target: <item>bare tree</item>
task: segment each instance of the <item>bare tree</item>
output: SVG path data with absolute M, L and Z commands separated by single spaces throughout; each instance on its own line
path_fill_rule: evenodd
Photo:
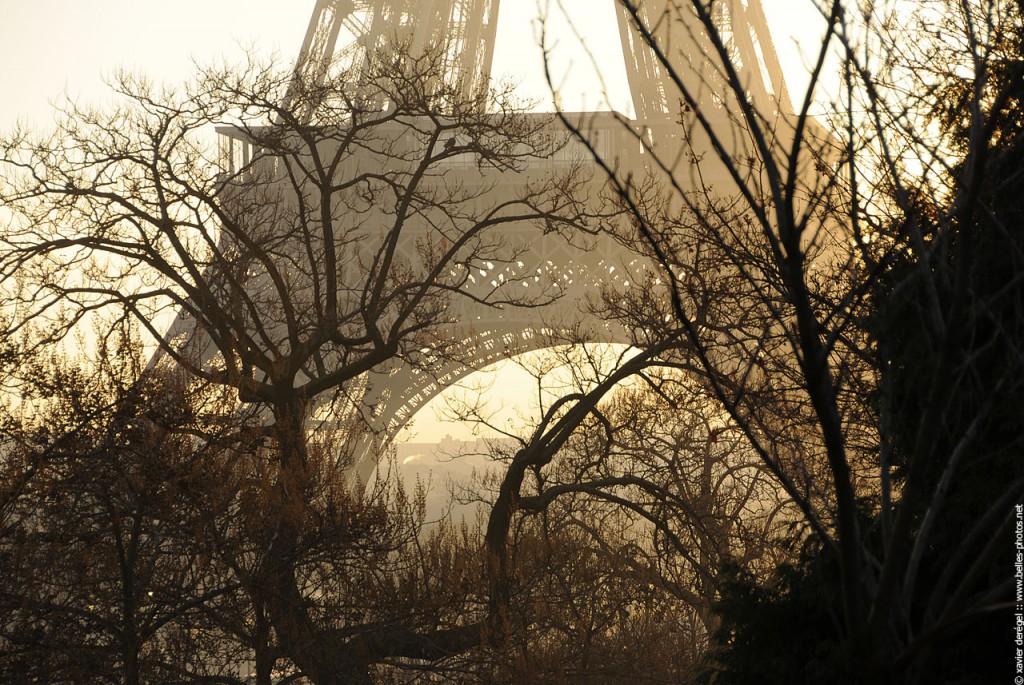
M 1000 288 L 980 287 L 984 263 L 976 245 L 1003 245 L 1006 273 L 1020 274 L 1021 248 L 995 192 L 1016 177 L 1005 165 L 1005 155 L 1020 149 L 1011 108 L 1019 96 L 1019 68 L 1007 51 L 1020 43 L 1020 7 L 994 2 L 903 8 L 835 2 L 806 4 L 822 17 L 823 39 L 810 59 L 809 85 L 793 111 L 760 109 L 742 73 L 735 41 L 722 19 L 738 8 L 727 2 L 645 3 L 621 0 L 639 48 L 647 52 L 665 78 L 671 108 L 659 137 L 623 116 L 622 125 L 646 151 L 646 166 L 627 169 L 593 152 L 631 221 L 611 230 L 658 266 L 656 275 L 634 278 L 642 287 L 606 296 L 603 311 L 630 324 L 640 350 L 593 389 L 564 396 L 513 459 L 501 487 L 487 537 L 496 569 L 507 567 L 510 523 L 536 499 L 523 475 L 537 471 L 543 500 L 562 494 L 546 480 L 577 429 L 601 417 L 600 400 L 618 381 L 662 366 L 684 372 L 737 432 L 799 513 L 808 537 L 837 562 L 839 668 L 874 682 L 923 674 L 931 648 L 1010 601 L 1009 565 L 996 572 L 994 562 L 1024 485 L 1019 470 L 982 482 L 975 474 L 992 461 L 982 444 L 1006 455 L 1019 448 L 1019 437 L 999 427 L 999 406 L 1019 396 L 1020 374 L 993 373 L 993 364 L 1018 369 L 1019 274 Z M 937 520 L 949 520 L 951 490 L 958 479 L 973 483 L 984 503 L 925 575 L 922 563 L 939 540 Z M 825 112 L 834 125 L 828 134 L 813 119 L 826 70 L 838 63 L 841 93 Z M 908 34 L 922 40 L 922 55 L 952 35 L 960 41 L 952 51 L 914 64 Z M 953 137 L 933 136 L 936 108 L 957 124 Z M 891 317 L 897 310 L 927 333 L 908 336 Z M 961 98 L 953 110 L 944 110 L 942 80 Z M 942 31 L 910 32 L 909 27 L 930 28 L 929 16 L 943 17 Z M 588 133 L 569 117 L 562 119 L 585 146 Z M 892 347 L 912 340 L 919 352 L 914 359 Z M 904 369 L 913 362 L 912 384 Z
M 719 621 L 715 607 L 721 586 L 736 572 L 766 573 L 790 553 L 776 544 L 799 516 L 780 486 L 689 368 L 673 368 L 679 357 L 658 356 L 586 346 L 584 340 L 553 337 L 546 356 L 525 364 L 535 375 L 542 411 L 527 437 L 513 435 L 498 458 L 505 464 L 484 482 L 485 499 L 493 500 L 487 533 L 493 563 L 491 600 L 506 623 L 495 626 L 514 646 L 512 654 L 534 654 L 535 669 L 550 668 L 568 678 L 621 678 L 627 673 L 667 679 L 693 677 Z M 486 408 L 470 397 L 449 406 L 454 416 L 488 425 Z M 666 658 L 653 665 L 642 657 L 656 648 L 643 638 L 653 621 L 673 639 L 657 648 Z M 637 302 L 615 292 L 614 303 L 638 316 L 642 310 Z M 632 291 L 641 299 L 657 290 L 641 286 Z M 636 385 L 616 388 L 615 382 L 629 379 Z M 628 634 L 637 641 L 618 644 Z M 650 322 L 636 331 L 653 331 Z
M 236 433 L 231 411 L 220 411 L 216 422 L 205 424 L 201 416 L 200 390 L 179 382 L 182 377 L 154 372 L 140 379 L 143 362 L 137 342 L 119 333 L 116 345 L 100 350 L 92 361 L 55 354 L 25 355 L 4 380 L 18 383 L 19 401 L 5 403 L 0 482 L 0 553 L 3 559 L 3 590 L 0 596 L 5 618 L 0 635 L 0 670 L 10 682 L 243 682 L 239 669 L 249 658 L 251 645 L 234 639 L 203 619 L 207 609 L 216 604 L 232 604 L 239 589 L 238 579 L 225 571 L 196 536 L 198 502 L 228 496 L 229 481 L 205 477 L 211 460 L 222 451 L 224 435 Z
M 0 196 L 16 217 L 3 236 L 4 304 L 13 315 L 9 336 L 29 324 L 47 328 L 47 341 L 63 339 L 95 311 L 135 322 L 168 359 L 196 379 L 232 390 L 265 419 L 245 437 L 264 449 L 261 544 L 248 571 L 251 597 L 261 603 L 281 650 L 307 678 L 319 683 L 364 681 L 369 664 L 397 657 L 435 658 L 481 643 L 479 626 L 454 613 L 405 616 L 402 620 L 348 624 L 344 612 L 318 612 L 313 594 L 323 575 L 301 561 L 321 508 L 339 505 L 320 495 L 350 465 L 367 372 L 394 360 L 428 369 L 432 360 L 458 354 L 444 332 L 455 316 L 451 303 L 465 297 L 483 307 L 536 305 L 551 300 L 547 291 L 526 298 L 513 282 L 486 289 L 468 287 L 476 271 L 515 258 L 521 248 L 502 236 L 501 227 L 533 221 L 545 232 L 571 225 L 583 214 L 579 177 L 571 170 L 558 179 L 528 174 L 510 187 L 507 174 L 555 150 L 549 137 L 537 135 L 549 122 L 517 113 L 509 93 L 480 89 L 467 99 L 444 79 L 440 56 L 412 53 L 400 45 L 382 51 L 352 73 L 322 74 L 306 80 L 255 62 L 236 68 L 210 69 L 182 93 L 164 92 L 137 78 L 121 75 L 114 86 L 126 103 L 109 114 L 67 106 L 55 134 L 40 138 L 17 132 L 0 145 L 4 175 Z M 221 126 L 228 159 L 220 162 L 198 138 L 213 125 Z

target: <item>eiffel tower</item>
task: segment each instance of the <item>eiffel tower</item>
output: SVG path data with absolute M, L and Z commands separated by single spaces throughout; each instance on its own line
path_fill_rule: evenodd
M 640 281 L 647 264 L 610 237 L 594 236 L 585 249 L 574 248 L 558 235 L 544 235 L 534 227 L 523 227 L 516 239 L 530 249 L 499 268 L 490 263 L 469 278 L 468 295 L 483 294 L 505 282 L 534 281 L 556 286 L 562 297 L 543 309 L 481 307 L 470 298 L 459 298 L 448 311 L 454 323 L 443 332 L 453 344 L 443 358 L 430 359 L 430 369 L 398 363 L 369 372 L 362 404 L 373 409 L 365 418 L 370 428 L 355 449 L 357 475 L 365 481 L 376 467 L 376 456 L 428 401 L 465 376 L 498 361 L 549 346 L 552 325 L 581 325 L 592 342 L 630 344 L 629 333 L 587 314 L 586 300 L 604 287 L 625 288 Z M 730 116 L 721 67 L 689 4 L 650 0 L 621 0 L 615 4 L 620 45 L 635 115 L 631 121 L 614 112 L 584 112 L 571 115 L 584 124 L 590 143 L 599 155 L 625 168 L 640 168 L 652 149 L 671 153 L 681 145 L 682 82 L 692 103 L 686 110 L 700 109 L 705 116 L 724 121 Z M 499 0 L 317 0 L 295 67 L 293 83 L 285 95 L 285 107 L 292 107 L 299 89 L 322 83 L 331 69 L 359 69 L 382 48 L 399 40 L 414 53 L 430 49 L 443 56 L 443 78 L 468 98 L 489 84 L 498 25 Z M 763 117 L 793 111 L 760 0 L 723 0 L 706 4 L 750 101 Z M 567 161 L 591 160 L 589 150 L 568 144 L 553 159 L 537 161 L 552 167 Z M 225 132 L 230 153 L 245 142 Z M 476 168 L 454 166 L 450 172 L 471 175 Z M 552 120 L 552 136 L 565 130 Z M 399 248 L 411 254 L 415 249 L 408 244 Z M 652 27 L 645 35 L 637 25 Z M 637 130 L 647 137 L 639 144 Z
M 498 22 L 500 0 L 317 0 L 299 55 L 295 77 L 312 83 L 323 79 L 331 65 L 341 61 L 346 67 L 364 63 L 375 50 L 397 39 L 409 39 L 413 53 L 432 46 L 444 53 L 446 77 L 460 86 L 465 97 L 490 80 Z M 697 17 L 685 9 L 691 4 L 658 0 L 616 0 L 616 17 L 629 88 L 638 121 L 652 121 L 675 115 L 679 99 L 664 66 L 638 31 L 636 19 L 650 30 L 671 65 L 693 91 L 706 100 L 713 98 L 720 75 L 714 74 L 716 62 L 707 58 L 713 52 L 705 34 L 694 22 Z M 762 112 L 792 109 L 782 73 L 760 0 L 720 0 L 705 4 L 730 53 L 730 61 L 737 66 L 753 105 Z

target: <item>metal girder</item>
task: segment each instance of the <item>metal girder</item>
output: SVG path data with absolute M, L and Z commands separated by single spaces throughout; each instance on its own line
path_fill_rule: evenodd
M 500 0 L 317 0 L 296 64 L 294 79 L 283 104 L 290 108 L 301 86 L 320 85 L 340 53 L 347 55 L 348 67 L 359 69 L 374 52 L 394 42 L 406 43 L 414 53 L 437 49 L 443 56 L 444 77 L 467 97 L 490 81 Z M 651 36 L 683 85 L 703 107 L 725 91 L 723 66 L 699 20 L 693 3 L 661 0 L 617 0 L 617 18 L 624 61 L 637 119 L 648 120 L 672 114 L 678 108 L 679 88 L 637 27 L 637 19 L 650 29 Z M 702 5 L 717 29 L 739 77 L 755 106 L 764 113 L 792 108 L 760 0 L 721 0 Z M 344 28 L 348 42 L 339 54 L 337 42 Z
M 297 94 L 310 87 L 320 85 L 341 55 L 346 68 L 360 70 L 377 51 L 392 45 L 405 45 L 414 55 L 436 50 L 443 58 L 444 78 L 458 87 L 463 96 L 470 97 L 489 82 L 500 0 L 317 0 L 283 104 L 285 109 L 298 107 Z M 349 42 L 340 52 L 336 49 L 343 29 Z M 298 111 L 299 120 L 308 121 L 311 112 Z
M 297 95 L 309 84 L 321 84 L 326 76 L 329 65 L 333 59 L 337 41 L 343 22 L 343 18 L 349 16 L 355 8 L 355 3 L 350 0 L 317 0 L 297 59 L 292 78 L 281 107 L 286 111 L 295 107 Z M 309 112 L 299 113 L 300 119 L 307 119 Z
M 683 98 L 682 89 L 687 91 L 698 107 L 728 106 L 722 94 L 730 92 L 726 84 L 725 64 L 704 28 L 695 3 L 660 0 L 617 0 L 617 19 L 627 75 L 637 119 L 645 121 L 677 115 Z M 760 0 L 720 0 L 714 3 L 701 3 L 701 10 L 714 26 L 741 84 L 754 106 L 765 115 L 791 109 L 788 94 Z M 638 23 L 646 28 L 646 35 L 638 29 Z M 674 73 L 670 74 L 664 63 L 668 63 Z
M 556 287 L 561 295 L 554 302 L 537 308 L 496 308 L 480 305 L 465 298 L 451 302 L 446 313 L 454 322 L 444 328 L 446 343 L 441 351 L 427 350 L 414 366 L 406 360 L 376 368 L 367 375 L 367 391 L 361 399 L 362 426 L 366 429 L 351 447 L 356 475 L 365 483 L 372 473 L 380 447 L 389 444 L 428 402 L 472 373 L 524 353 L 545 349 L 584 332 L 589 342 L 628 345 L 638 344 L 636 335 L 620 323 L 585 314 L 589 302 L 610 291 L 625 293 L 642 285 L 654 274 L 653 266 L 634 254 L 623 251 L 618 240 L 607 234 L 596 235 L 586 247 L 573 247 L 556 234 L 546 235 L 536 228 L 523 228 L 515 238 L 526 250 L 517 254 L 518 262 L 492 265 L 476 272 L 477 280 L 462 287 L 465 293 L 481 298 L 503 282 L 513 289 L 529 282 L 534 289 Z

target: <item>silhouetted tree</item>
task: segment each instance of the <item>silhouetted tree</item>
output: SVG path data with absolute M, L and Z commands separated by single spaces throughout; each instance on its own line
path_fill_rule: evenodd
M 482 90 L 467 98 L 443 77 L 441 57 L 396 46 L 376 53 L 365 68 L 308 79 L 256 63 L 207 72 L 183 93 L 160 91 L 144 81 L 123 75 L 114 86 L 125 102 L 110 114 L 68 107 L 49 138 L 16 133 L 0 143 L 4 177 L 0 197 L 16 217 L 4 230 L 1 263 L 5 306 L 15 313 L 8 335 L 35 322 L 49 331 L 45 341 L 63 339 L 94 311 L 133 322 L 160 348 L 160 357 L 189 376 L 232 391 L 263 420 L 245 439 L 260 443 L 261 525 L 253 531 L 234 521 L 245 540 L 248 591 L 281 651 L 303 675 L 318 683 L 365 682 L 370 664 L 404 656 L 433 660 L 482 642 L 480 626 L 461 613 L 410 613 L 398 623 L 322 606 L 317 587 L 341 582 L 351 555 L 398 554 L 389 531 L 406 528 L 380 511 L 361 521 L 368 509 L 342 500 L 340 481 L 361 436 L 357 425 L 366 372 L 396 360 L 428 370 L 433 359 L 456 354 L 442 333 L 452 319 L 450 300 L 470 296 L 484 305 L 530 305 L 550 301 L 551 293 L 533 287 L 530 298 L 514 285 L 468 294 L 472 273 L 518 256 L 499 227 L 536 220 L 552 231 L 573 224 L 584 206 L 574 191 L 582 181 L 571 171 L 559 179 L 524 178 L 521 188 L 490 194 L 506 173 L 553 152 L 551 141 L 537 134 L 548 122 L 518 114 L 507 92 Z M 230 126 L 232 158 L 219 164 L 198 136 L 213 125 Z M 332 526 L 333 556 L 308 559 L 323 528 Z M 475 165 L 473 184 L 451 181 L 452 160 Z M 346 551 L 339 537 L 349 527 L 352 547 Z M 328 430 L 310 432 L 314 415 Z
M 760 657 L 780 666 L 767 672 L 804 681 L 900 682 L 929 673 L 929 656 L 956 631 L 1011 601 L 1010 566 L 994 564 L 1024 487 L 1018 468 L 998 468 L 1000 456 L 1019 452 L 1019 431 L 1003 422 L 1021 387 L 1018 344 L 1020 251 L 1011 206 L 999 207 L 996 193 L 1012 188 L 1016 136 L 1011 125 L 1020 77 L 1011 47 L 1020 15 L 999 2 L 940 7 L 943 17 L 961 41 L 957 61 L 927 63 L 958 85 L 943 89 L 907 59 L 907 33 L 888 32 L 907 16 L 928 26 L 926 9 L 820 2 L 824 36 L 812 62 L 810 84 L 793 112 L 757 110 L 712 2 L 668 2 L 661 14 L 643 3 L 619 2 L 679 97 L 676 137 L 658 139 L 622 120 L 648 154 L 648 166 L 630 170 L 596 155 L 631 222 L 611 228 L 622 241 L 658 266 L 655 274 L 637 274 L 635 291 L 608 293 L 602 310 L 639 332 L 634 345 L 641 350 L 589 391 L 565 396 L 512 462 L 502 486 L 489 533 L 498 564 L 507 563 L 507 522 L 530 501 L 523 474 L 554 469 L 574 433 L 600 412 L 600 400 L 620 380 L 664 366 L 683 371 L 718 410 L 799 512 L 798 544 L 808 551 L 776 577 L 755 576 L 731 597 L 747 595 L 749 613 L 729 615 L 721 637 L 721 678 L 751 683 Z M 811 608 L 816 612 L 798 633 L 811 638 L 819 626 L 818 652 L 778 662 L 780 645 L 770 618 L 796 621 Z M 828 113 L 835 127 L 826 134 L 811 116 L 829 60 L 837 61 L 842 89 Z M 948 138 L 932 135 L 934 95 L 960 94 L 952 119 L 960 133 Z M 670 32 L 702 31 L 708 38 L 703 52 L 679 56 Z M 956 483 L 971 489 L 972 520 L 957 529 Z M 588 133 L 567 117 L 563 119 L 585 145 Z M 990 465 L 1005 477 L 998 481 L 981 475 Z M 925 169 L 920 177 L 907 162 L 913 157 Z
M 5 681 L 50 683 L 243 682 L 239 669 L 251 658 L 250 645 L 236 641 L 205 619 L 210 606 L 233 602 L 240 585 L 205 548 L 197 531 L 199 502 L 227 495 L 224 480 L 209 478 L 204 458 L 220 450 L 224 432 L 234 427 L 229 413 L 220 413 L 216 423 L 203 425 L 198 392 L 174 376 L 155 372 L 142 379 L 138 346 L 122 334 L 116 344 L 102 350 L 92 362 L 55 354 L 22 356 L 19 367 L 5 379 L 19 390 L 19 401 L 5 412 L 0 479 L 0 556 L 3 560 L 0 602 L 5 619 L 0 627 L 0 671 Z

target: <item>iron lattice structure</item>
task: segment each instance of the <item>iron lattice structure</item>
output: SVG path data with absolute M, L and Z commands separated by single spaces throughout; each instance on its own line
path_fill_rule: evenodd
M 374 470 L 381 445 L 390 442 L 424 404 L 464 376 L 500 360 L 552 345 L 554 328 L 583 330 L 591 342 L 633 344 L 635 333 L 588 314 L 588 302 L 605 288 L 621 289 L 652 281 L 650 267 L 614 238 L 601 232 L 587 238 L 583 246 L 529 225 L 506 231 L 516 257 L 484 264 L 464 283 L 466 298 L 454 298 L 448 309 L 442 352 L 426 349 L 416 363 L 400 362 L 370 372 L 365 380 L 361 408 L 368 429 L 355 447 L 357 475 L 366 480 Z M 573 142 L 521 174 L 536 176 L 564 166 L 589 162 L 594 151 L 613 165 L 639 169 L 649 160 L 652 149 L 672 156 L 681 145 L 686 117 L 699 110 L 704 117 L 728 122 L 736 105 L 724 96 L 737 81 L 761 116 L 783 121 L 791 106 L 760 0 L 721 0 L 713 3 L 619 0 L 616 5 L 621 48 L 636 116 L 632 121 L 616 113 L 585 112 L 572 115 L 584 125 L 591 150 Z M 431 50 L 444 57 L 442 78 L 469 99 L 489 84 L 498 20 L 499 0 L 317 0 L 283 105 L 300 108 L 302 90 L 323 84 L 332 69 L 360 70 L 396 42 L 412 52 Z M 531 285 L 559 291 L 558 299 L 540 309 L 483 306 L 479 303 L 504 284 Z M 480 183 L 478 167 L 470 159 L 446 161 L 445 174 L 466 183 Z M 234 154 L 246 162 L 252 154 L 242 134 L 221 131 Z M 725 51 L 716 51 L 700 26 L 709 17 L 718 28 Z M 415 262 L 417 233 L 412 229 L 398 248 L 406 258 Z M 551 136 L 564 135 L 564 130 L 547 114 Z M 500 194 L 515 185 L 511 178 L 495 186 Z M 708 145 L 687 135 L 687 146 Z M 298 112 L 312 126 L 312 112 Z
M 445 55 L 445 77 L 458 84 L 465 96 L 488 84 L 492 66 L 500 0 L 317 0 L 299 55 L 295 71 L 296 83 L 321 83 L 331 66 L 359 67 L 386 45 L 407 42 L 413 53 L 432 47 Z M 676 114 L 680 94 L 663 62 L 667 61 L 684 84 L 708 105 L 724 91 L 723 61 L 716 57 L 693 4 L 654 0 L 617 0 L 616 13 L 621 48 L 636 119 L 646 121 Z M 730 60 L 756 108 L 765 113 L 777 108 L 790 111 L 789 95 L 760 0 L 721 0 L 710 3 L 700 3 L 722 36 Z M 637 27 L 649 27 L 647 35 Z M 291 104 L 291 92 L 284 103 Z M 658 59 L 657 50 L 667 59 Z
M 699 104 L 714 107 L 724 103 L 715 101 L 728 91 L 726 65 L 698 24 L 700 18 L 693 3 L 680 3 L 661 1 L 626 0 L 616 3 L 619 32 L 629 87 L 638 120 L 652 120 L 677 114 L 681 95 L 675 77 L 695 96 Z M 777 110 L 788 111 L 792 109 L 784 79 L 760 0 L 720 0 L 712 3 L 700 3 L 722 37 L 729 59 L 755 108 L 766 114 Z M 670 64 L 676 76 L 670 75 L 665 63 Z
M 379 51 L 394 45 L 405 45 L 411 54 L 421 53 L 429 49 L 439 50 L 444 56 L 443 72 L 466 97 L 489 83 L 496 34 L 499 0 L 317 0 L 297 61 L 293 86 L 286 95 L 285 108 L 292 107 L 294 94 L 301 88 L 322 83 L 330 68 L 360 69 Z

